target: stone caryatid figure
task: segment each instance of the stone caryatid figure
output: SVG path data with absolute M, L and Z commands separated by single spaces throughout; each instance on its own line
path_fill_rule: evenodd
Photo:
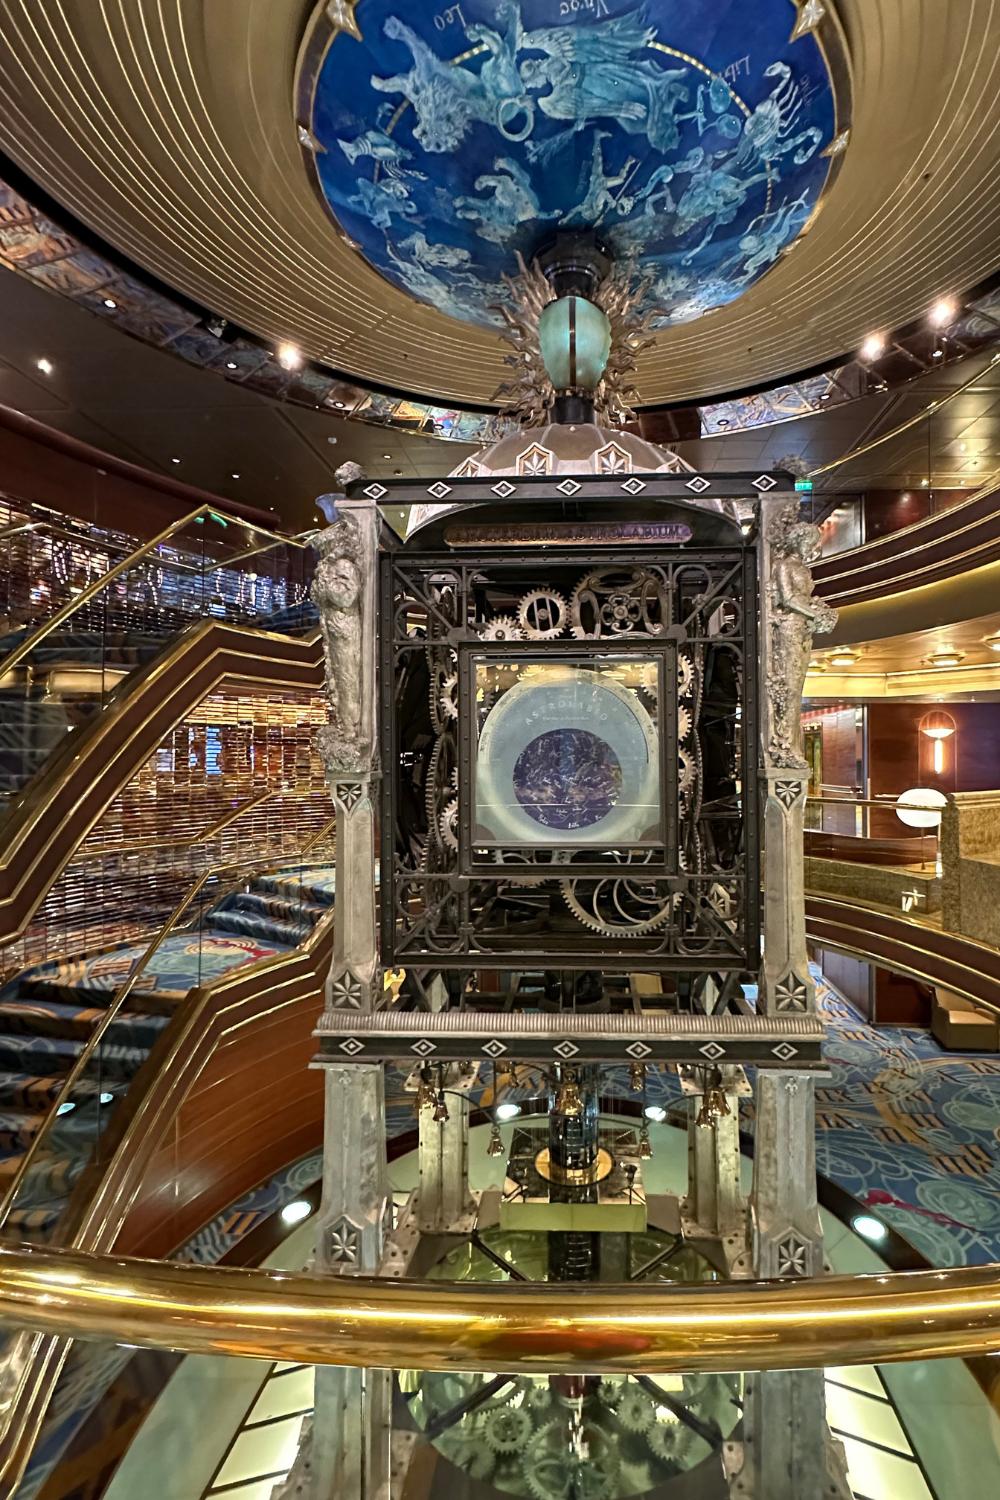
M 374 505 L 368 500 L 352 501 L 339 494 L 323 497 L 330 503 L 324 508 L 332 523 L 314 537 L 313 544 L 320 555 L 310 594 L 319 614 L 324 645 L 326 694 L 329 708 L 329 723 L 320 731 L 319 744 L 328 775 L 333 783 L 344 777 L 367 777 L 371 769 L 374 735 L 374 622 L 372 592 L 377 524 Z M 335 476 L 341 487 L 366 476 L 358 464 L 348 462 L 339 467 Z
M 772 764 L 802 771 L 808 767 L 802 751 L 801 720 L 801 699 L 815 634 L 826 634 L 835 627 L 838 612 L 814 595 L 811 566 L 819 552 L 821 534 L 813 524 L 798 520 L 798 508 L 794 504 L 782 508 L 772 522 L 770 536 L 769 618 L 770 622 L 769 663 L 767 689 L 771 716 L 769 754 Z
M 320 737 L 321 751 L 329 773 L 343 774 L 360 771 L 366 762 L 362 718 L 362 607 L 364 539 L 354 519 L 348 515 L 320 532 L 314 542 L 320 554 L 310 593 L 319 614 L 324 647 L 326 690 L 330 718 Z

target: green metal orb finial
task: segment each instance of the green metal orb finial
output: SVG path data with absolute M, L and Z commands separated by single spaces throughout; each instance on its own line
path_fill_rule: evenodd
M 611 351 L 611 325 L 605 313 L 592 302 L 578 295 L 565 295 L 546 305 L 539 316 L 538 325 L 539 346 L 546 370 L 556 391 L 593 391 L 598 385 L 604 373 Z

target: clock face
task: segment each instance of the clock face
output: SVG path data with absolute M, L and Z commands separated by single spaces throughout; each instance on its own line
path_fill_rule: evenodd
M 588 667 L 534 664 L 520 672 L 512 667 L 508 685 L 493 702 L 491 689 L 484 690 L 475 768 L 475 846 L 518 845 L 573 848 L 656 844 L 661 836 L 659 744 L 655 726 L 638 690 L 622 681 L 619 664 Z M 476 673 L 495 674 L 496 666 L 478 667 Z

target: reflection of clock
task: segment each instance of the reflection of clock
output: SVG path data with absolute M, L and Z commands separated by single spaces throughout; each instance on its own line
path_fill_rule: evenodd
M 476 764 L 476 843 L 507 843 L 570 847 L 656 842 L 660 815 L 658 742 L 653 722 L 635 694 L 602 671 L 555 665 L 508 690 L 490 712 L 480 732 Z

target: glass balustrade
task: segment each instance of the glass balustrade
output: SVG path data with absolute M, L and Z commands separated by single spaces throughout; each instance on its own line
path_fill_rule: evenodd
M 141 673 L 152 671 L 179 636 L 211 621 L 294 636 L 315 627 L 315 617 L 308 596 L 314 553 L 302 540 L 287 539 L 208 507 L 179 520 L 147 543 L 123 532 L 110 532 L 0 494 L 0 723 L 0 819 L 18 809 L 22 793 L 68 744 Z

